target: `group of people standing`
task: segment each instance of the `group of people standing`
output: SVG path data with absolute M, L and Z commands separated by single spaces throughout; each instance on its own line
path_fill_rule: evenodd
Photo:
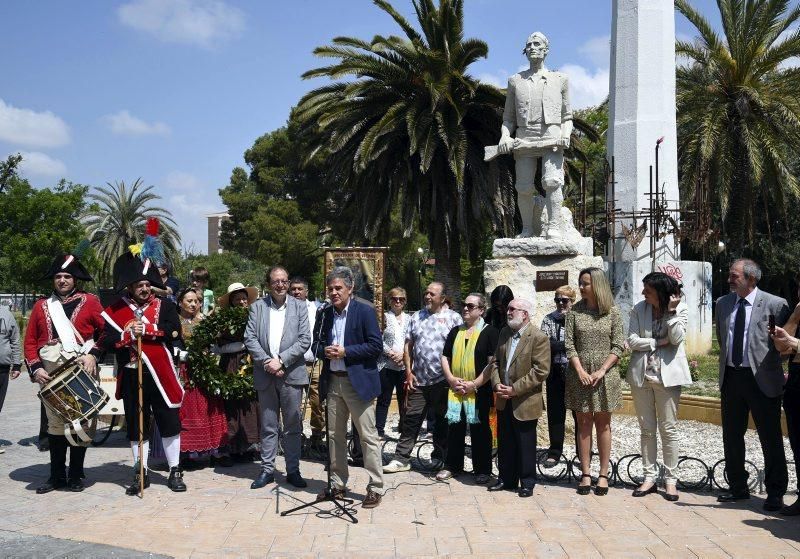
M 467 431 L 471 439 L 474 481 L 492 491 L 513 490 L 521 497 L 531 496 L 537 479 L 537 425 L 547 401 L 549 444 L 542 466 L 555 467 L 563 455 L 567 410 L 571 410 L 581 473 L 576 492 L 606 495 L 609 483 L 612 413 L 621 407 L 621 381 L 617 363 L 628 348 L 632 353 L 626 376 L 641 429 L 641 450 L 645 479 L 632 495 L 641 498 L 657 491 L 659 434 L 664 472 L 664 499 L 677 502 L 679 448 L 678 409 L 682 387 L 692 383 L 685 347 L 688 312 L 678 281 L 658 271 L 643 277 L 643 298 L 630 312 L 627 340 L 621 315 L 602 269 L 583 269 L 578 275 L 579 302 L 575 290 L 566 285 L 555 290 L 554 309 L 538 327 L 531 325 L 534 304 L 501 285 L 487 298 L 471 292 L 455 312 L 440 281 L 426 286 L 423 309 L 411 315 L 405 312 L 406 292 L 398 286 L 388 293 L 384 328 L 380 330 L 372 305 L 354 296 L 352 270 L 337 266 L 325 279 L 329 303 L 320 308 L 308 299 L 308 283 L 278 265 L 267 270 L 268 293 L 260 299 L 255 288 L 233 283 L 217 301 L 208 297 L 208 272 L 195 268 L 191 287 L 181 289 L 165 272 L 127 252 L 114 267 L 120 298 L 104 310 L 95 296 L 80 290 L 80 282 L 92 279 L 74 255 L 57 256 L 46 276 L 53 281 L 53 294 L 34 305 L 25 337 L 24 356 L 32 381 L 44 385 L 68 356 L 92 374 L 107 351 L 116 354 L 118 397 L 123 400 L 134 462 L 148 459 L 138 453 L 137 341 L 143 343 L 145 432 L 152 413 L 170 469 L 169 488 L 185 492 L 180 456 L 191 459 L 206 453 L 224 467 L 258 449 L 262 469 L 250 486 L 255 490 L 274 482 L 279 439 L 283 446 L 288 484 L 307 487 L 300 471 L 303 391 L 308 387 L 312 414 L 312 443 L 322 444 L 327 421 L 332 490 L 337 498 L 346 495 L 348 477 L 347 430 L 351 419 L 369 478 L 364 508 L 380 505 L 385 475 L 409 470 L 411 453 L 426 419 L 433 434 L 433 460 L 441 463 L 436 478 L 442 482 L 463 474 Z M 782 506 L 788 478 L 780 427 L 781 397 L 784 385 L 781 354 L 796 354 L 800 340 L 792 335 L 800 319 L 800 305 L 791 314 L 786 301 L 759 290 L 760 268 L 751 260 L 736 260 L 728 273 L 731 293 L 718 301 L 716 314 L 725 459 L 730 491 L 719 496 L 720 502 L 749 498 L 744 460 L 744 436 L 749 412 L 753 415 L 765 455 L 766 509 L 799 515 L 800 505 Z M 215 306 L 249 308 L 247 327 L 238 332 L 221 332 L 216 345 L 222 369 L 237 375 L 246 359 L 251 359 L 257 399 L 228 401 L 191 385 L 185 347 L 198 323 Z M 85 444 L 74 444 L 64 436 L 63 419 L 49 418 L 50 477 L 36 492 L 83 489 Z M 393 395 L 398 401 L 400 434 L 393 458 L 384 466 L 380 448 Z M 19 375 L 19 347 L 13 336 L 0 339 L 0 374 Z M 499 477 L 492 482 L 491 408 L 496 412 Z M 797 414 L 787 406 L 792 449 L 800 452 Z M 599 476 L 590 474 L 593 438 L 599 454 Z M 17 324 L 0 312 L 0 330 L 7 332 Z M 138 470 L 127 492 L 135 495 L 140 483 Z M 800 365 L 790 366 L 789 385 L 797 378 Z M 7 381 L 0 385 L 0 406 L 5 392 Z

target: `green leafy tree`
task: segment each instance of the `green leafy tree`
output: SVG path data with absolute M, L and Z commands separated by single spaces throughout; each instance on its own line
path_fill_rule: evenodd
M 179 252 L 180 238 L 176 224 L 168 210 L 151 204 L 162 198 L 153 192 L 154 186 L 144 186 L 141 179 L 137 179 L 130 187 L 122 181 L 113 184 L 107 183 L 107 187 L 99 187 L 87 196 L 91 205 L 87 208 L 82 217 L 91 244 L 96 253 L 100 263 L 100 280 L 107 285 L 110 284 L 113 265 L 117 258 L 128 250 L 129 245 L 141 242 L 143 238 L 147 219 L 151 217 L 159 218 L 160 224 L 160 237 L 169 258 L 173 261 Z
M 45 289 L 47 284 L 41 278 L 56 255 L 72 250 L 84 236 L 84 230 L 79 218 L 85 206 L 85 197 L 88 187 L 61 180 L 55 187 L 37 189 L 17 175 L 16 167 L 20 160 L 11 161 L 10 157 L 6 162 L 4 183 L 5 187 L 0 196 L 0 286 L 5 289 L 24 292 Z
M 173 273 L 183 287 L 189 286 L 189 274 L 192 269 L 199 266 L 205 267 L 209 272 L 211 280 L 211 288 L 217 296 L 225 294 L 229 285 L 236 282 L 240 282 L 247 286 L 261 286 L 263 282 L 265 269 L 264 265 L 234 252 L 225 252 L 208 255 L 194 254 L 188 254 L 174 262 Z
M 390 216 L 396 202 L 400 200 L 402 233 L 408 234 L 417 226 L 427 235 L 436 260 L 435 278 L 456 289 L 460 288 L 462 241 L 475 245 L 476 237 L 471 231 L 488 221 L 501 229 L 513 221 L 513 201 L 510 157 L 487 164 L 483 162 L 483 147 L 497 142 L 505 96 L 497 88 L 479 82 L 468 73 L 471 64 L 488 55 L 486 42 L 464 38 L 463 0 L 414 0 L 417 28 L 384 0 L 373 1 L 397 23 L 404 36 L 377 36 L 370 41 L 349 37 L 334 38 L 332 45 L 314 49 L 317 56 L 336 59 L 332 64 L 305 72 L 304 78 L 326 77 L 337 81 L 311 91 L 300 101 L 296 113 L 314 155 L 324 158 L 328 186 L 345 185 L 349 194 L 346 202 L 354 209 L 351 237 L 372 239 L 391 224 Z
M 792 158 L 800 148 L 800 69 L 791 66 L 791 59 L 800 56 L 800 32 L 797 28 L 800 7 L 790 7 L 790 0 L 716 0 L 723 27 L 719 35 L 709 22 L 686 0 L 676 0 L 676 7 L 696 29 L 699 36 L 692 42 L 678 41 L 676 52 L 691 62 L 677 68 L 677 105 L 680 169 L 684 201 L 690 199 L 699 180 L 707 175 L 711 190 L 714 215 L 719 219 L 731 256 L 752 254 L 757 230 L 770 231 L 771 223 L 780 215 L 788 225 L 787 209 L 800 193 L 797 178 L 792 167 Z

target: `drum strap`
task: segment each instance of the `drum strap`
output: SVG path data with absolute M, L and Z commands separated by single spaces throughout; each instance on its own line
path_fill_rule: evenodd
M 75 420 L 64 425 L 64 435 L 72 446 L 86 446 L 82 444 L 74 439 L 72 433 L 74 431 L 83 443 L 90 443 L 92 439 L 85 431 L 80 420 Z
M 74 325 L 68 318 L 65 313 L 62 304 L 54 294 L 46 302 L 50 316 L 62 345 L 64 351 L 70 353 L 88 353 L 92 348 L 94 344 L 93 339 L 85 343 L 82 337 L 77 330 Z

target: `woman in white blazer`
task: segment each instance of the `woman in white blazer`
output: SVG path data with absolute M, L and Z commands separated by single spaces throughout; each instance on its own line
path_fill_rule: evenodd
M 641 431 L 641 449 L 644 471 L 644 481 L 633 493 L 633 497 L 642 497 L 657 491 L 656 481 L 658 472 L 656 431 L 660 432 L 665 473 L 665 498 L 670 501 L 678 501 L 677 485 L 678 445 L 677 412 L 682 386 L 692 384 L 691 376 L 684 345 L 688 313 L 688 308 L 681 298 L 681 286 L 676 280 L 661 272 L 653 272 L 642 278 L 644 301 L 637 303 L 631 311 L 628 341 L 632 354 L 626 378 L 629 383 Z

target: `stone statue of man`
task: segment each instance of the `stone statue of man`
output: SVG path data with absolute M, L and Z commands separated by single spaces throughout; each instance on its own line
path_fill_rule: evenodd
M 522 232 L 518 237 L 544 236 L 548 238 L 562 238 L 564 226 L 562 215 L 564 172 L 564 149 L 569 147 L 573 126 L 568 91 L 568 80 L 565 74 L 549 71 L 543 64 L 549 50 L 549 41 L 543 33 L 535 32 L 528 37 L 523 51 L 530 63 L 529 69 L 509 77 L 498 154 L 514 153 L 518 202 L 523 224 Z M 544 204 L 547 216 L 546 224 L 541 222 L 542 206 L 535 203 L 536 190 L 533 184 L 539 157 L 543 162 L 542 182 L 546 195 Z

